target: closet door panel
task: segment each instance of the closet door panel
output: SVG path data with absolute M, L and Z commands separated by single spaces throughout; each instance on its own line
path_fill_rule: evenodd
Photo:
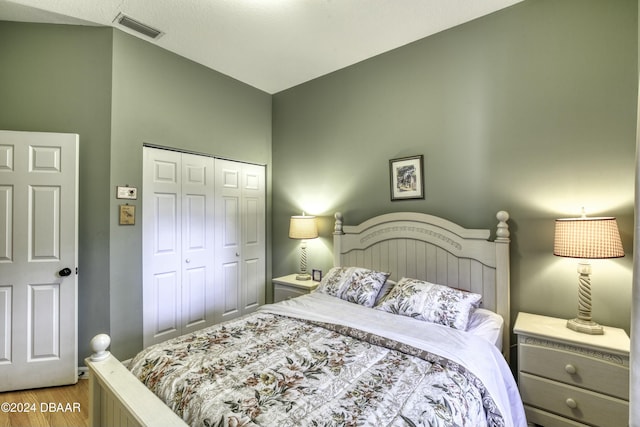
M 222 264 L 222 272 L 219 285 L 221 294 L 222 308 L 220 312 L 220 320 L 226 320 L 238 316 L 240 312 L 239 307 L 239 300 L 238 285 L 240 278 L 240 271 L 238 262 L 231 262 Z
M 159 273 L 153 276 L 153 291 L 151 298 L 150 304 L 154 309 L 155 317 L 153 338 L 159 342 L 179 334 L 180 330 L 178 300 L 179 302 L 179 278 L 175 271 L 171 272 Z
M 240 213 L 239 198 L 232 195 L 226 195 L 218 198 L 218 205 L 216 226 L 218 243 L 215 257 L 215 261 L 218 266 L 217 282 L 218 296 L 217 300 L 220 308 L 216 310 L 219 315 L 218 322 L 236 317 L 240 314 L 240 282 L 241 278 L 240 265 L 240 230 L 238 226 L 240 219 Z
M 181 162 L 179 153 L 160 150 L 149 150 L 144 148 L 143 184 L 144 190 L 143 205 L 143 328 L 143 344 L 147 346 L 180 335 L 181 277 L 182 264 L 181 255 L 181 191 L 180 186 Z
M 244 278 L 246 286 L 243 301 L 243 310 L 247 312 L 256 310 L 261 303 L 261 294 L 260 289 L 264 287 L 264 272 L 262 268 L 262 264 L 259 259 L 252 259 L 244 260 Z
M 184 327 L 183 333 L 206 326 L 207 316 L 207 308 L 206 304 L 207 296 L 207 279 L 206 268 L 198 267 L 184 269 L 183 280 L 182 299 L 183 303 L 182 310 L 182 323 Z
M 241 195 L 240 174 L 237 168 L 237 163 L 220 159 L 215 159 L 215 174 L 216 220 L 215 224 L 216 244 L 215 258 L 216 268 L 216 274 L 217 302 L 216 307 L 217 321 L 223 321 L 239 316 L 241 312 L 241 296 L 240 292 L 241 272 Z
M 243 221 L 242 230 L 243 270 L 244 276 L 242 292 L 243 298 L 243 314 L 256 310 L 258 306 L 265 303 L 266 281 L 266 262 L 265 258 L 266 245 L 265 186 L 265 167 L 257 165 L 244 164 L 242 168 L 242 181 L 243 185 L 242 192 Z
M 168 260 L 173 261 L 173 257 L 177 255 L 180 250 L 178 246 L 180 239 L 178 232 L 179 226 L 178 197 L 178 193 L 158 193 L 154 193 L 154 203 L 153 203 L 155 223 L 152 232 L 154 247 L 153 255 L 158 259 L 164 257 Z M 158 264 L 163 262 L 161 259 Z
M 215 210 L 214 162 L 213 158 L 182 153 L 181 158 L 182 176 L 181 183 L 182 205 L 182 244 L 181 251 L 182 273 L 182 334 L 213 324 L 215 320 L 214 311 L 215 292 L 214 271 L 215 266 L 214 259 L 214 232 Z
M 254 311 L 260 304 L 264 304 L 266 283 L 265 244 L 265 167 L 220 159 L 216 159 L 216 200 L 217 209 L 216 237 L 216 262 L 221 264 L 219 277 L 224 281 L 224 298 L 228 299 L 224 304 L 226 309 L 234 306 L 234 311 L 224 312 L 223 320 Z M 233 264 L 237 275 L 223 273 L 222 268 L 228 269 Z M 235 298 L 235 304 L 231 304 L 231 298 Z

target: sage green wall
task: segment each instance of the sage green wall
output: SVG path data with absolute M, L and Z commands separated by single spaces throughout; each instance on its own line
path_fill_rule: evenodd
M 273 274 L 287 274 L 297 269 L 297 243 L 287 238 L 288 217 L 303 210 L 321 217 L 321 238 L 309 243 L 309 268 L 328 269 L 331 265 L 331 232 L 333 211 L 342 211 L 347 224 L 356 224 L 372 215 L 395 211 L 418 211 L 443 216 L 470 228 L 495 228 L 495 212 L 503 208 L 511 213 L 512 247 L 512 318 L 520 310 L 566 318 L 575 317 L 577 302 L 577 261 L 552 256 L 554 218 L 578 215 L 583 206 L 590 215 L 616 215 L 628 257 L 593 263 L 593 314 L 597 322 L 629 329 L 632 258 L 634 165 L 637 85 L 637 0 L 527 0 L 512 7 L 395 50 L 275 95 L 273 103 Z M 418 201 L 390 201 L 388 159 L 418 154 L 425 155 L 426 198 Z
M 109 290 L 110 276 L 109 253 L 109 200 L 112 193 L 109 183 L 110 165 L 111 54 L 112 46 L 112 30 L 106 28 L 20 23 L 0 21 L 0 51 L 3 59 L 0 68 L 0 129 L 73 133 L 79 134 L 79 273 L 78 280 L 79 308 L 79 356 L 81 360 L 90 353 L 88 343 L 91 337 L 100 331 L 109 331 Z
M 117 185 L 130 185 L 142 190 L 142 148 L 145 143 L 177 148 L 226 158 L 267 165 L 267 188 L 271 189 L 271 99 L 270 95 L 124 33 L 115 30 L 113 56 L 113 90 L 110 188 L 114 191 Z M 121 357 L 131 357 L 142 348 L 142 200 L 140 196 L 134 203 L 137 207 L 135 226 L 118 226 L 118 206 L 122 201 L 110 197 L 110 225 L 111 319 L 112 351 Z
M 427 212 L 448 217 L 468 227 L 495 227 L 495 210 L 508 209 L 512 216 L 512 311 L 524 310 L 563 317 L 575 315 L 576 287 L 575 262 L 551 256 L 554 217 L 575 215 L 583 205 L 589 213 L 617 215 L 628 257 L 594 264 L 594 317 L 602 323 L 629 329 L 637 68 L 637 0 L 528 0 L 515 6 L 280 93 L 273 97 L 123 33 L 106 28 L 0 22 L 0 100 L 0 129 L 80 133 L 80 154 L 79 357 L 88 355 L 87 340 L 102 330 L 114 335 L 113 352 L 124 359 L 141 347 L 141 211 L 139 198 L 136 227 L 118 226 L 115 185 L 141 186 L 141 146 L 145 142 L 266 164 L 274 198 L 267 211 L 273 213 L 273 275 L 287 274 L 297 268 L 296 243 L 287 238 L 288 217 L 303 210 L 321 216 L 321 238 L 309 243 L 310 268 L 330 268 L 332 213 L 340 209 L 350 225 L 375 214 L 403 210 Z M 389 202 L 388 159 L 415 154 L 425 154 L 426 200 Z
M 148 143 L 267 165 L 267 188 L 271 189 L 271 99 L 270 95 L 131 36 L 109 28 L 17 23 L 0 21 L 0 51 L 3 55 L 0 70 L 0 129 L 35 131 L 71 132 L 80 134 L 79 255 L 79 357 L 81 361 L 90 354 L 88 343 L 92 336 L 102 331 L 112 335 L 111 351 L 122 360 L 131 357 L 142 348 L 142 264 L 141 251 L 142 145 Z M 129 185 L 139 188 L 138 200 L 129 203 L 137 206 L 135 226 L 118 226 L 118 206 L 121 202 L 114 198 L 116 185 Z M 267 273 L 270 277 L 270 215 L 267 219 Z M 271 208 L 271 192 L 267 196 L 267 213 Z

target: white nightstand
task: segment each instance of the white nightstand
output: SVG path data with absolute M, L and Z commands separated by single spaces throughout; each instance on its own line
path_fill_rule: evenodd
M 306 280 L 304 281 L 295 279 L 297 274 L 292 274 L 289 275 L 271 279 L 274 286 L 274 303 L 277 302 L 307 294 L 316 289 L 319 284 L 320 283 L 312 280 Z
M 549 427 L 599 426 L 603 427 L 628 425 L 629 407 L 629 362 L 630 340 L 623 329 L 604 327 L 604 335 L 590 335 L 576 332 L 565 327 L 567 320 L 519 312 L 513 331 L 518 337 L 518 383 L 528 422 Z

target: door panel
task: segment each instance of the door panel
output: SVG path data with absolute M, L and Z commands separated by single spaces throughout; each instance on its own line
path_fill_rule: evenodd
M 206 302 L 206 268 L 200 267 L 186 270 L 186 277 L 183 283 L 184 290 L 183 297 L 185 311 L 184 320 L 184 324 L 186 328 L 198 328 L 203 327 L 207 319 Z
M 153 205 L 155 216 L 155 222 L 152 229 L 152 237 L 155 244 L 154 256 L 173 255 L 179 253 L 178 244 L 180 239 L 177 233 L 179 220 L 178 205 L 178 195 L 174 193 L 173 194 L 159 193 L 154 196 Z
M 263 284 L 264 271 L 261 271 L 262 264 L 259 259 L 253 259 L 245 260 L 244 266 L 246 286 L 243 310 L 255 310 L 260 304 L 260 290 Z
M 59 313 L 59 299 L 60 289 L 58 284 L 48 284 L 44 285 L 29 285 L 29 291 L 28 314 L 28 331 L 29 335 L 28 339 L 30 351 L 28 356 L 31 361 L 54 358 L 59 357 L 59 339 L 58 335 Z
M 0 320 L 3 326 L 0 329 L 0 365 L 5 364 L 11 361 L 11 353 L 12 319 L 13 315 L 12 312 L 12 287 L 8 286 L 0 286 Z
M 178 321 L 178 310 L 179 294 L 178 289 L 179 280 L 175 271 L 155 275 L 154 280 L 154 291 L 150 305 L 155 309 L 153 312 L 156 317 L 154 319 L 154 337 L 161 341 L 177 335 L 180 329 Z
M 242 169 L 243 175 L 243 192 L 242 196 L 243 204 L 243 239 L 242 243 L 243 259 L 243 271 L 244 277 L 242 293 L 244 305 L 242 310 L 244 314 L 254 311 L 265 301 L 266 283 L 265 273 L 266 269 L 265 250 L 266 246 L 265 217 L 265 167 L 257 165 L 244 164 Z
M 77 379 L 77 258 L 78 136 L 70 134 L 0 131 L 0 249 L 0 341 L 0 391 L 53 386 L 75 383 Z M 66 276 L 58 273 L 66 267 L 73 273 Z
M 218 296 L 217 301 L 219 305 L 217 322 L 237 317 L 240 313 L 241 308 L 239 304 L 241 296 L 240 291 L 240 231 L 239 226 L 240 218 L 239 201 L 236 195 L 239 191 L 238 186 L 226 185 L 222 190 L 218 189 L 218 192 L 223 191 L 222 195 L 216 194 L 218 201 L 216 215 L 217 238 L 215 260 L 217 266 Z M 236 174 L 231 174 L 223 169 L 222 174 L 226 176 L 236 176 Z
M 180 335 L 181 275 L 181 224 L 180 179 L 181 173 L 179 157 L 173 152 L 158 150 L 149 151 L 145 148 L 143 152 L 144 161 L 143 170 L 143 299 L 143 341 L 145 347 Z
M 29 261 L 55 260 L 59 260 L 60 244 L 60 231 L 59 227 L 60 209 L 60 198 L 61 188 L 58 186 L 30 186 L 30 192 L 28 212 L 29 224 L 28 234 L 29 256 Z
M 234 261 L 222 265 L 221 285 L 222 299 L 221 321 L 226 319 L 235 317 L 240 313 L 238 300 L 239 296 L 238 288 L 239 278 L 239 267 L 238 262 Z
M 220 277 L 224 278 L 224 314 L 220 320 L 229 319 L 255 310 L 265 300 L 265 278 L 266 274 L 265 257 L 265 167 L 220 159 L 216 159 L 216 196 L 219 208 L 216 215 L 218 219 L 217 226 L 216 261 L 219 265 Z M 231 301 L 238 305 L 231 311 Z M 231 270 L 231 265 L 235 274 L 228 274 L 227 270 Z
M 6 185 L 0 185 L 0 216 L 3 220 L 0 224 L 0 262 L 10 262 L 13 258 L 13 248 L 12 244 L 13 240 L 13 235 L 12 231 L 14 206 L 13 205 L 13 187 Z
M 181 155 L 182 176 L 181 189 L 183 219 L 181 231 L 183 244 L 181 257 L 182 267 L 182 334 L 214 324 L 214 237 L 214 160 L 207 157 L 183 153 L 176 153 Z
M 144 147 L 143 216 L 143 297 L 145 301 L 143 315 L 143 343 L 147 346 L 214 323 L 213 302 L 214 294 L 214 237 L 213 233 L 214 207 L 213 189 L 214 181 L 214 161 L 210 158 L 183 153 Z M 157 280 L 155 286 L 150 282 L 154 276 Z

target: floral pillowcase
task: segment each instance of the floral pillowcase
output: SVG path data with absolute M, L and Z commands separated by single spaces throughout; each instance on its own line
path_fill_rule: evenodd
M 373 307 L 379 292 L 386 280 L 389 274 L 358 267 L 333 267 L 322 280 L 317 291 L 338 297 L 346 301 L 369 307 Z
M 481 295 L 423 281 L 415 279 L 402 278 L 391 291 L 388 296 L 377 305 L 376 309 L 450 327 L 461 330 L 466 330 L 471 314 L 479 307 L 481 300 Z

